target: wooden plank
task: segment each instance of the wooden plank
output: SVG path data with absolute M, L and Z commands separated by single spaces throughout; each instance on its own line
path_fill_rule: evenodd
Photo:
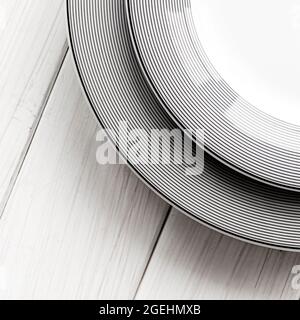
M 264 299 L 299 299 L 300 291 L 293 290 L 292 283 L 293 275 L 291 271 L 295 265 L 300 265 L 300 254 L 283 252 L 278 251 L 247 244 L 212 231 L 179 213 L 174 210 L 171 214 L 154 253 L 137 295 L 137 299 Z
M 64 64 L 13 191 L 0 224 L 0 294 L 0 299 L 21 298 L 72 299 L 133 298 L 167 213 L 169 206 L 152 193 L 126 166 L 101 166 L 96 163 L 96 135 L 98 125 L 83 97 L 68 54 Z
M 0 125 L 0 216 L 4 208 L 26 154 L 41 115 L 59 66 L 67 49 L 64 10 L 64 0 L 1 0 L 0 5 L 0 99 L 1 112 Z

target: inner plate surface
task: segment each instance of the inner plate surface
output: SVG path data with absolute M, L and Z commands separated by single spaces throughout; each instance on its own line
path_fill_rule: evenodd
M 243 176 L 207 155 L 205 159 L 205 167 L 204 174 L 197 176 L 187 175 L 188 166 L 182 165 L 169 165 L 131 164 L 131 168 L 156 192 L 171 204 L 195 219 L 216 230 L 238 238 L 258 244 L 289 250 L 300 250 L 300 199 L 297 193 L 276 189 Z M 83 88 L 90 103 L 102 126 L 107 129 L 117 129 L 121 121 L 127 121 L 129 129 L 144 128 L 148 133 L 153 129 L 171 129 L 176 127 L 160 106 L 149 88 L 139 67 L 132 44 L 126 19 L 125 0 L 67 0 L 67 9 L 70 43 L 76 66 Z M 148 151 L 145 145 L 140 152 L 144 153 Z M 121 154 L 125 151 L 120 148 Z
M 196 30 L 204 50 L 215 68 L 226 82 L 247 101 L 266 113 L 291 124 L 300 125 L 300 86 L 299 82 L 300 72 L 300 0 L 242 0 L 191 0 L 191 11 Z
M 299 72 L 299 62 L 292 68 L 291 64 L 297 60 L 299 45 L 293 45 L 293 40 L 296 40 L 297 28 L 290 40 L 286 39 L 281 49 L 269 61 L 270 66 L 262 70 L 269 53 L 264 53 L 257 68 L 250 68 L 248 63 L 243 63 L 243 51 L 247 51 L 251 44 L 258 42 L 257 47 L 251 49 L 256 55 L 246 52 L 251 57 L 250 66 L 260 59 L 260 53 L 263 49 L 259 45 L 259 38 L 249 39 L 249 33 L 256 31 L 254 26 L 246 35 L 246 26 L 242 36 L 237 31 L 233 33 L 231 29 L 240 21 L 239 9 L 248 8 L 243 2 L 229 0 L 235 21 L 226 23 L 231 16 L 228 9 L 221 11 L 228 2 L 223 0 L 219 14 L 213 14 L 214 4 L 219 4 L 220 1 L 199 0 L 200 4 L 195 7 L 195 0 L 128 0 L 129 21 L 136 50 L 148 81 L 157 97 L 179 127 L 195 130 L 199 128 L 204 129 L 206 151 L 227 165 L 244 174 L 276 186 L 300 192 L 300 126 L 279 119 L 285 111 L 288 101 L 291 110 L 299 111 L 298 104 L 299 92 L 298 87 L 299 81 L 293 82 Z M 266 105 L 254 106 L 224 80 L 222 73 L 227 77 L 230 73 L 230 60 L 233 66 L 236 55 L 241 57 L 237 60 L 236 67 L 240 62 L 244 67 L 229 76 L 229 81 L 243 91 L 247 97 L 255 102 L 261 103 L 268 98 Z M 205 16 L 209 20 L 209 15 L 218 20 L 221 15 L 224 21 L 211 23 L 214 30 L 203 31 L 199 20 L 209 29 L 210 24 L 200 19 Z M 252 16 L 253 24 L 257 23 L 255 17 L 260 17 L 260 12 L 253 9 L 258 2 L 248 0 L 248 7 L 253 10 L 247 13 Z M 221 74 L 212 63 L 201 42 L 201 29 L 204 36 L 205 47 L 212 53 L 212 58 L 221 68 Z M 291 46 L 297 51 L 286 55 L 279 61 L 275 61 Z M 228 57 L 237 46 L 240 39 L 244 41 L 239 51 Z M 261 94 L 255 95 L 257 85 L 262 92 L 269 84 L 270 88 Z M 266 43 L 275 46 L 275 40 L 265 37 Z M 277 102 L 277 107 L 272 105 L 272 90 L 275 90 L 274 98 Z M 267 73 L 261 78 L 264 84 L 255 83 L 256 79 L 260 78 L 261 73 Z M 209 6 L 199 14 L 201 4 Z M 273 89 L 287 82 L 281 91 Z M 274 109 L 271 114 L 264 112 L 264 108 Z M 247 68 L 253 70 L 249 77 L 245 73 Z M 223 42 L 219 42 L 223 30 L 225 34 Z M 290 78 L 285 81 L 281 77 L 288 74 Z M 282 37 L 277 36 L 278 48 Z M 268 82 L 269 78 L 274 79 L 273 84 Z M 268 16 L 264 22 L 268 25 Z M 196 18 L 199 26 L 195 27 Z M 227 62 L 228 58 L 229 64 L 226 70 Z M 289 118 L 294 118 L 290 113 Z M 284 101 L 285 105 L 280 104 Z

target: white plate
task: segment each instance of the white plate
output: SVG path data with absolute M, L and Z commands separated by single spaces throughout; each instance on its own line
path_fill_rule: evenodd
M 289 250 L 300 250 L 300 199 L 297 193 L 282 190 L 263 184 L 239 174 L 207 155 L 205 161 L 205 170 L 203 176 L 186 176 L 187 167 L 183 165 L 153 166 L 149 164 L 131 165 L 133 171 L 156 192 L 171 204 L 198 221 L 216 230 L 238 238 L 258 244 Z M 138 64 L 130 38 L 124 4 L 126 0 L 67 0 L 67 8 L 70 43 L 76 66 L 83 88 L 90 103 L 101 124 L 107 129 L 114 129 L 118 128 L 120 121 L 127 121 L 131 129 L 144 128 L 147 132 L 153 129 L 174 129 L 174 124 L 160 106 L 148 87 Z M 148 151 L 142 147 L 142 152 Z
M 173 119 L 180 127 L 192 129 L 203 128 L 205 132 L 205 143 L 206 151 L 227 165 L 244 174 L 279 187 L 300 191 L 300 89 L 299 85 L 300 67 L 299 1 L 284 0 L 266 1 L 250 0 L 246 1 L 232 0 L 128 0 L 129 20 L 137 53 L 149 83 L 160 101 Z

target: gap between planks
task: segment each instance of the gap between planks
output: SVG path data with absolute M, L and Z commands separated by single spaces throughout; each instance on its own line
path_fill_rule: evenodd
M 59 67 L 67 49 L 65 16 L 64 11 L 64 0 L 29 0 L 21 2 L 14 0 L 0 2 L 1 19 L 0 34 L 1 45 L 0 52 L 1 63 L 0 85 L 1 89 L 0 98 L 1 109 L 0 128 L 0 211 L 1 217 L 19 174 L 45 107 Z
M 32 126 L 31 132 L 25 145 L 17 165 L 15 169 L 10 182 L 5 193 L 4 194 L 2 199 L 0 203 L 0 220 L 2 217 L 5 209 L 17 180 L 31 145 L 43 115 L 56 82 L 64 62 L 67 55 L 69 48 L 66 40 L 63 50 L 62 54 L 59 60 L 60 61 L 57 69 L 51 80 L 45 96 L 44 100 Z
M 99 166 L 95 159 L 97 144 L 95 137 L 99 127 L 93 114 L 83 98 L 70 58 L 70 54 L 67 55 L 19 175 L 0 224 L 0 269 L 5 270 L 8 286 L 2 293 L 0 287 L 0 298 L 90 299 L 133 299 L 141 278 L 148 263 L 162 228 L 169 206 L 150 190 L 125 166 Z
M 296 275 L 292 274 L 293 267 L 300 264 L 300 253 L 285 252 L 252 245 L 220 234 L 207 228 L 183 215 L 174 209 L 171 214 L 160 238 L 136 295 L 136 299 L 193 299 L 273 299 L 298 300 L 300 296 L 300 291 L 292 286 L 293 279 Z

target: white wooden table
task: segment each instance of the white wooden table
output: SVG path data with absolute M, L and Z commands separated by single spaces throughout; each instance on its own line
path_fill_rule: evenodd
M 228 238 L 206 228 L 177 212 L 156 196 L 124 166 L 99 166 L 96 161 L 96 133 L 99 127 L 81 92 L 68 49 L 66 37 L 65 8 L 63 0 L 0 0 L 0 207 L 0 299 L 36 298 L 41 299 L 153 299 L 210 299 L 299 299 L 300 292 L 292 288 L 292 267 L 300 263 L 300 255 L 261 248 Z

